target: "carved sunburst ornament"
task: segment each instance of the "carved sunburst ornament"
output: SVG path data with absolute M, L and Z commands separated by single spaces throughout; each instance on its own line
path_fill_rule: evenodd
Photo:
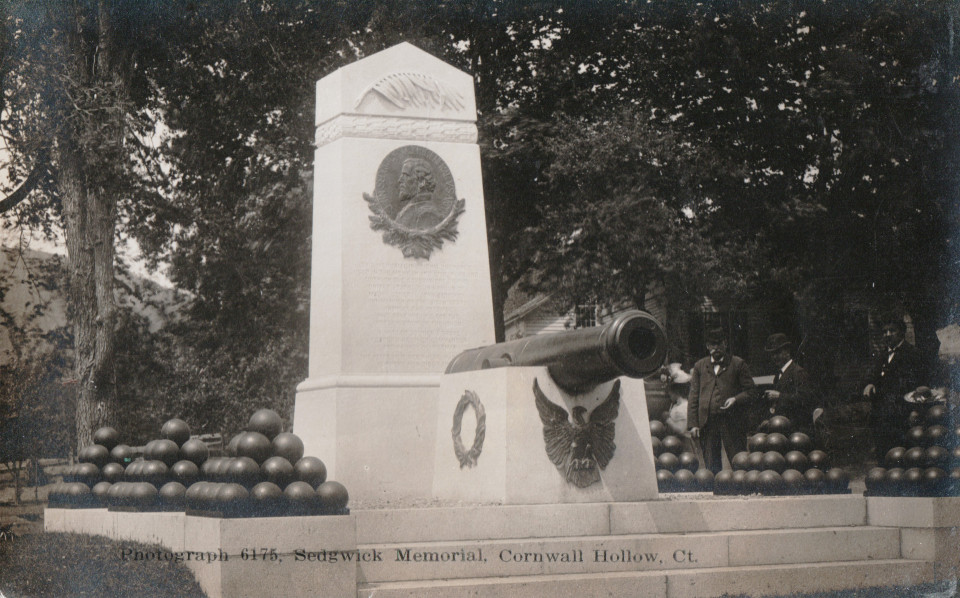
M 465 200 L 457 198 L 452 174 L 443 160 L 434 152 L 421 146 L 409 145 L 394 150 L 385 157 L 378 168 L 374 194 L 362 194 L 372 213 L 370 220 L 372 230 L 383 231 L 383 243 L 399 247 L 405 257 L 428 259 L 433 251 L 442 247 L 444 241 L 454 242 L 458 235 L 457 225 L 460 217 L 465 210 Z

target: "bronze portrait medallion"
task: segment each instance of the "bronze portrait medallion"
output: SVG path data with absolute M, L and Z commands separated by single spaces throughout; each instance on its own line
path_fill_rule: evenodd
M 435 152 L 420 146 L 408 145 L 393 150 L 382 161 L 377 171 L 374 195 L 363 194 L 373 214 L 370 218 L 372 230 L 383 231 L 384 243 L 399 247 L 405 257 L 429 259 L 432 250 L 441 248 L 444 240 L 454 241 L 458 235 L 457 226 L 459 217 L 464 211 L 464 199 L 457 200 L 453 177 L 449 168 Z

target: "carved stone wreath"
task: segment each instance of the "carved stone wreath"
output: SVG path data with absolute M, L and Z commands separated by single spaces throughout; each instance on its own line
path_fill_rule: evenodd
M 454 451 L 460 463 L 461 469 L 466 466 L 472 467 L 476 465 L 477 459 L 480 455 L 485 437 L 485 410 L 476 393 L 468 390 L 463 395 L 458 403 L 453 416 L 453 426 L 451 431 L 454 447 Z M 463 414 L 468 406 L 473 406 L 477 421 L 473 445 L 469 450 L 465 450 L 461 437 L 461 430 Z
M 428 259 L 433 251 L 440 248 L 444 241 L 454 242 L 458 235 L 458 220 L 465 210 L 465 200 L 457 198 L 452 174 L 443 160 L 435 153 L 425 147 L 410 145 L 393 150 L 385 157 L 378 169 L 374 194 L 362 194 L 372 214 L 369 218 L 372 230 L 383 231 L 383 242 L 400 248 L 404 257 Z M 408 172 L 415 169 L 419 177 L 413 182 Z

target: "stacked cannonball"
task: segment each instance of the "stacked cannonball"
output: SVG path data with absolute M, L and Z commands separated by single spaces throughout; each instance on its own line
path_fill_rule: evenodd
M 951 428 L 949 408 L 945 403 L 935 403 L 928 406 L 920 404 L 909 415 L 906 446 L 892 448 L 887 453 L 882 465 L 870 470 L 865 478 L 866 494 L 876 496 L 944 496 L 956 494 L 960 481 L 960 428 Z
M 261 409 L 252 415 L 245 431 L 235 436 L 227 445 L 227 457 L 210 457 L 206 443 L 191 437 L 189 425 L 179 419 L 172 419 L 163 424 L 160 437 L 145 444 L 142 458 L 135 460 L 133 448 L 118 443 L 119 435 L 111 428 L 102 428 L 94 434 L 95 444 L 79 451 L 80 464 L 71 468 L 50 494 L 50 506 L 97 507 L 107 506 L 115 510 L 158 511 L 186 511 L 191 514 L 236 517 L 328 514 L 347 514 L 348 492 L 340 483 L 326 480 L 326 467 L 317 457 L 303 457 L 304 445 L 300 438 L 282 430 L 282 418 L 273 410 Z
M 48 502 L 51 507 L 69 508 L 92 508 L 106 506 L 106 492 L 115 481 L 119 481 L 124 471 L 124 465 L 131 462 L 134 456 L 133 451 L 127 445 L 119 445 L 119 433 L 113 427 L 102 427 L 95 432 L 93 438 L 94 444 L 83 447 L 78 453 L 78 463 L 67 468 L 63 475 L 63 481 L 54 485 L 48 494 Z
M 667 433 L 668 429 L 662 421 L 656 420 L 651 420 L 650 425 L 652 447 L 655 460 L 658 489 L 662 492 L 688 492 L 709 491 L 713 490 L 714 476 L 710 470 L 699 467 L 699 460 L 693 452 L 684 450 L 684 442 L 680 437 Z
M 777 495 L 835 493 L 848 493 L 849 478 L 842 468 L 830 467 L 829 457 L 824 451 L 815 449 L 813 441 L 807 434 L 794 430 L 791 422 L 785 416 L 775 416 L 762 423 L 759 430 L 748 438 L 748 450 L 734 455 L 731 459 L 732 470 L 726 470 L 716 474 L 714 490 L 715 494 L 752 494 Z

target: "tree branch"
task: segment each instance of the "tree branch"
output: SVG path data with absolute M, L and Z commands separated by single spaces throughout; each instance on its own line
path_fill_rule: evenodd
M 49 163 L 46 149 L 40 151 L 33 169 L 25 181 L 16 189 L 11 193 L 0 200 L 0 213 L 7 212 L 25 199 L 39 184 L 46 172 Z

